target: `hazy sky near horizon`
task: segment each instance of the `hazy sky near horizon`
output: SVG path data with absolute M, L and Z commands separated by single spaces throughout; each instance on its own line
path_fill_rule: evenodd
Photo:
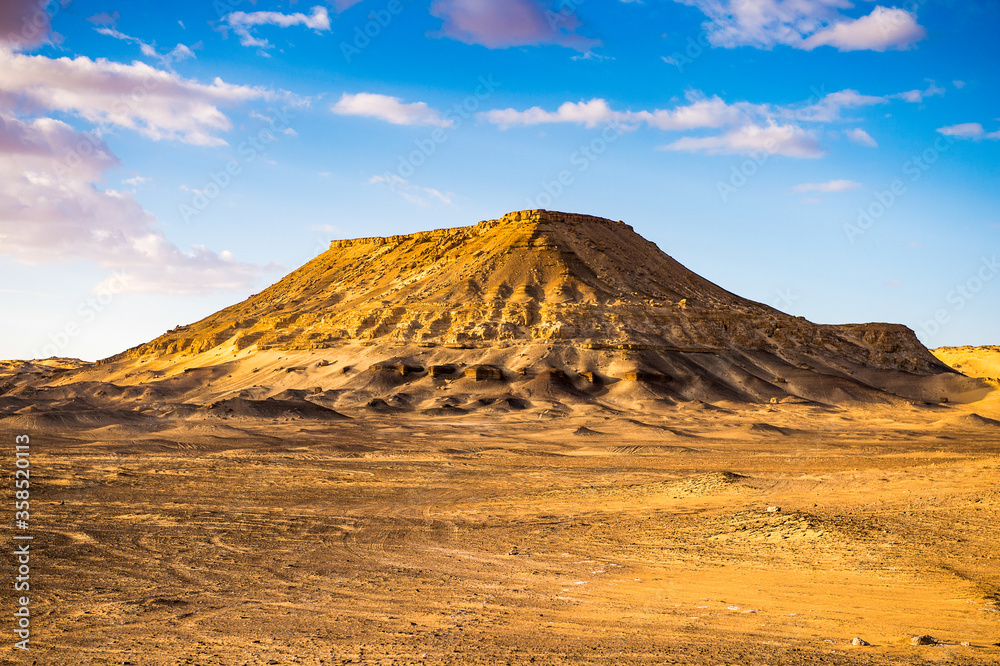
M 624 220 L 678 261 L 730 291 L 821 323 L 891 321 L 911 326 L 926 345 L 1000 344 L 1000 123 L 998 2 L 825 0 L 400 0 L 131 2 L 6 0 L 0 8 L 0 301 L 5 322 L 0 358 L 59 356 L 103 358 L 244 299 L 323 251 L 334 238 L 393 234 L 468 224 L 529 207 L 565 210 Z

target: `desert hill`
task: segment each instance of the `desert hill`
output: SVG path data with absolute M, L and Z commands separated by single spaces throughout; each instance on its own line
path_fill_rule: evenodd
M 165 405 L 172 401 L 206 406 L 225 401 L 294 397 L 334 410 L 390 410 L 459 415 L 471 411 L 528 409 L 567 411 L 581 405 L 649 411 L 688 402 L 803 400 L 830 403 L 861 401 L 887 404 L 900 401 L 965 402 L 982 398 L 992 387 L 962 375 L 935 358 L 906 326 L 890 324 L 819 325 L 742 298 L 689 271 L 624 223 L 588 216 L 531 209 L 466 227 L 388 237 L 333 241 L 329 250 L 263 291 L 231 307 L 89 367 L 62 371 L 46 383 L 47 394 Z
M 730 349 L 773 351 L 831 347 L 846 358 L 870 366 L 929 374 L 946 370 L 905 327 L 885 324 L 818 326 L 739 297 L 689 271 L 623 223 L 589 216 L 524 210 L 472 226 L 390 237 L 332 241 L 331 249 L 262 292 L 189 326 L 183 326 L 110 360 L 166 353 L 190 355 L 216 349 L 324 349 L 347 341 L 485 347 L 519 341 L 571 342 L 590 348 L 648 348 L 716 351 Z
M 942 347 L 931 350 L 938 359 L 957 370 L 971 377 L 979 377 L 1000 385 L 1000 346 L 961 346 L 959 347 Z

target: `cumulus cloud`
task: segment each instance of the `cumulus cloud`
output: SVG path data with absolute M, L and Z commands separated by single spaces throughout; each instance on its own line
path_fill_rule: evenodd
M 217 77 L 210 85 L 194 81 L 140 62 L 127 65 L 102 59 L 92 60 L 84 56 L 54 59 L 43 56 L 29 56 L 0 48 L 0 96 L 17 98 L 37 107 L 75 114 L 91 122 L 128 128 L 154 140 L 173 139 L 197 145 L 222 145 L 227 143 L 217 134 L 231 129 L 231 122 L 218 106 L 239 104 L 250 100 L 269 99 L 275 95 L 266 89 L 226 83 Z
M 927 34 L 913 14 L 901 9 L 876 6 L 869 15 L 858 18 L 848 17 L 841 12 L 854 6 L 850 0 L 674 0 L 679 3 L 699 8 L 710 20 L 703 25 L 713 45 L 728 48 L 750 45 L 760 48 L 771 48 L 779 44 L 807 50 L 827 45 L 843 51 L 868 50 L 880 51 L 909 48 Z
M 944 135 L 964 139 L 978 140 L 983 139 L 996 140 L 1000 139 L 1000 130 L 993 132 L 987 133 L 982 124 L 973 122 L 974 123 L 964 123 L 938 128 L 936 131 Z
M 385 175 L 377 175 L 370 178 L 368 184 L 382 185 L 397 193 L 411 203 L 421 206 L 427 206 L 436 201 L 446 205 L 452 205 L 453 194 L 445 193 L 433 188 L 418 186 L 396 174 L 389 173 Z
M 765 126 L 749 123 L 720 135 L 704 137 L 684 137 L 662 147 L 663 150 L 693 152 L 703 152 L 709 154 L 731 154 L 754 155 L 762 152 L 771 155 L 775 154 L 799 158 L 817 158 L 825 155 L 814 133 L 791 124 L 782 125 L 772 121 Z
M 822 183 L 806 183 L 798 185 L 793 188 L 795 192 L 806 192 L 810 191 L 827 192 L 839 192 L 854 189 L 860 187 L 860 183 L 854 181 L 840 179 L 842 180 L 833 180 Z
M 183 251 L 165 237 L 154 216 L 142 208 L 131 193 L 107 188 L 99 184 L 107 170 L 120 165 L 117 158 L 100 138 L 79 132 L 63 122 L 49 118 L 22 119 L 0 111 L 0 253 L 30 264 L 58 261 L 89 261 L 109 271 L 124 272 L 128 277 L 126 291 L 188 294 L 246 288 L 263 268 L 235 261 L 228 252 L 217 253 L 200 246 Z
M 825 45 L 834 47 L 841 51 L 872 50 L 872 51 L 907 50 L 927 35 L 925 29 L 917 23 L 916 15 L 902 9 L 877 6 L 869 15 L 853 20 L 840 20 L 814 34 L 803 42 L 803 47 L 809 49 Z
M 273 46 L 265 39 L 260 39 L 253 34 L 251 28 L 268 25 L 286 28 L 300 25 L 318 32 L 331 31 L 329 13 L 325 7 L 319 5 L 312 7 L 311 14 L 307 15 L 301 12 L 287 14 L 271 11 L 246 12 L 238 11 L 227 14 L 224 18 L 224 22 L 237 34 L 243 46 L 252 46 L 260 48 L 269 48 Z
M 860 128 L 855 128 L 853 129 L 845 130 L 844 133 L 847 138 L 853 142 L 862 145 L 870 147 L 878 147 L 877 142 L 864 130 Z
M 344 93 L 339 101 L 332 106 L 331 110 L 338 115 L 357 116 L 374 118 L 398 125 L 416 125 L 446 127 L 451 127 L 455 121 L 447 119 L 437 110 L 430 107 L 424 102 L 404 103 L 401 98 L 372 93 L 360 93 L 354 94 Z
M 587 38 L 578 33 L 581 23 L 574 13 L 565 8 L 565 3 L 558 4 L 536 0 L 435 0 L 431 6 L 431 15 L 444 20 L 438 35 L 466 43 L 481 45 L 491 48 L 506 48 L 514 46 L 531 46 L 545 44 L 555 44 L 585 52 L 601 43 L 597 40 Z

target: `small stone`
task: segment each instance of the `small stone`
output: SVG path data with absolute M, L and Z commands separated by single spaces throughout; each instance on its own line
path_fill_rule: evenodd
M 857 646 L 870 646 L 871 644 L 864 640 L 859 637 L 855 637 L 852 641 L 852 645 Z
M 936 639 L 929 635 L 919 635 L 911 638 L 911 645 L 935 645 L 939 642 Z
M 781 508 L 777 506 L 771 506 L 767 507 L 766 512 L 772 513 L 776 513 L 781 511 Z
M 509 550 L 506 554 L 509 556 L 515 556 L 519 554 L 519 551 L 517 547 L 513 547 L 513 548 Z
M 961 645 L 965 647 L 971 647 L 971 642 L 967 641 L 963 641 L 962 643 L 961 641 Z

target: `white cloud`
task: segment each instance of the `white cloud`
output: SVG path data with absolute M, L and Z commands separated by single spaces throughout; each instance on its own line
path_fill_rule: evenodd
M 643 123 L 652 128 L 670 131 L 680 131 L 701 128 L 713 128 L 737 124 L 752 119 L 760 121 L 772 118 L 809 123 L 829 123 L 845 120 L 842 116 L 843 110 L 888 103 L 893 96 L 880 96 L 864 95 L 851 88 L 825 95 L 817 101 L 808 102 L 803 105 L 776 106 L 746 102 L 727 103 L 717 96 L 707 97 L 696 91 L 688 92 L 687 104 L 668 109 L 629 111 L 615 111 L 605 99 L 597 98 L 587 101 L 562 103 L 554 112 L 535 106 L 522 111 L 511 108 L 490 110 L 479 114 L 479 118 L 505 129 L 516 126 L 528 126 L 551 123 L 576 123 L 590 128 L 610 124 L 635 125 Z
M 791 124 L 781 125 L 772 121 L 766 127 L 750 123 L 721 135 L 705 137 L 684 137 L 661 148 L 665 150 L 693 152 L 702 152 L 710 154 L 736 154 L 753 155 L 761 152 L 799 158 L 818 158 L 825 154 L 814 133 Z
M 708 99 L 699 99 L 685 106 L 680 106 L 670 110 L 655 110 L 651 112 L 640 112 L 633 114 L 635 118 L 643 120 L 651 127 L 663 130 L 685 130 L 699 128 L 715 128 L 738 122 L 745 114 L 740 105 L 728 105 L 720 98 L 715 96 Z
M 797 192 L 803 192 L 814 191 L 830 193 L 831 192 L 839 192 L 854 189 L 862 186 L 858 182 L 847 180 L 833 180 L 823 183 L 806 183 L 795 186 L 793 190 Z
M 809 49 L 824 45 L 832 46 L 841 51 L 872 50 L 879 51 L 908 49 L 926 36 L 926 31 L 918 23 L 915 15 L 902 9 L 877 6 L 869 15 L 856 19 L 841 20 L 817 32 L 803 42 L 803 47 Z
M 311 15 L 306 15 L 300 12 L 289 14 L 283 14 L 279 12 L 267 11 L 261 11 L 248 13 L 239 11 L 228 14 L 225 18 L 228 23 L 233 26 L 247 26 L 274 25 L 280 27 L 288 27 L 300 25 L 319 31 L 330 31 L 330 22 L 327 10 L 321 6 L 313 6 Z
M 801 49 L 812 49 L 822 45 L 827 45 L 843 50 L 880 50 L 908 48 L 925 36 L 925 30 L 917 24 L 915 16 L 905 10 L 876 6 L 869 15 L 856 18 L 847 17 L 840 11 L 854 7 L 850 0 L 674 0 L 682 4 L 697 7 L 710 19 L 703 26 L 712 45 L 728 48 L 748 45 L 760 48 L 771 48 L 779 44 Z
M 419 206 L 427 206 L 435 200 L 446 205 L 452 205 L 453 193 L 444 193 L 436 189 L 418 186 L 395 174 L 389 173 L 383 176 L 379 175 L 371 177 L 367 183 L 381 185 L 399 194 L 408 201 Z
M 362 93 L 354 94 L 344 93 L 339 101 L 330 108 L 335 113 L 341 115 L 368 117 L 399 125 L 416 125 L 446 127 L 454 126 L 454 121 L 444 118 L 440 112 L 428 106 L 425 102 L 403 103 L 400 98 L 371 93 Z
M 685 130 L 699 128 L 714 128 L 738 122 L 745 114 L 738 106 L 728 105 L 718 97 L 705 99 L 693 95 L 690 104 L 667 110 L 659 109 L 651 111 L 614 111 L 606 100 L 598 98 L 585 102 L 565 102 L 555 111 L 547 111 L 537 106 L 521 111 L 511 108 L 493 110 L 479 114 L 480 118 L 505 129 L 514 126 L 527 126 L 551 123 L 568 123 L 579 124 L 592 128 L 602 125 L 635 125 L 641 122 L 651 127 L 664 130 Z
M 961 80 L 955 80 L 954 79 L 953 84 L 957 89 L 961 89 L 965 87 L 966 84 L 967 83 Z
M 981 138 L 984 133 L 984 127 L 979 123 L 962 123 L 937 129 L 938 132 L 944 135 L 962 138 Z
M 480 114 L 481 118 L 504 129 L 514 126 L 526 126 L 551 123 L 578 123 L 590 128 L 615 121 L 624 114 L 613 111 L 604 99 L 593 99 L 588 102 L 567 102 L 560 105 L 556 111 L 550 112 L 536 106 L 523 111 L 510 108 L 493 110 Z
M 0 253 L 25 263 L 90 261 L 109 271 L 124 272 L 129 276 L 125 289 L 132 292 L 195 293 L 247 288 L 263 268 L 234 261 L 228 253 L 216 253 L 198 245 L 185 253 L 164 236 L 154 216 L 143 209 L 130 192 L 108 189 L 99 184 L 108 169 L 119 166 L 118 160 L 100 138 L 79 132 L 57 119 L 39 118 L 28 121 L 0 112 Z
M 878 147 L 877 143 L 865 130 L 858 128 L 843 131 L 845 136 L 854 143 L 871 147 Z
M 841 0 L 818 0 L 814 2 L 804 2 L 793 0 L 759 0 L 752 2 L 741 0 L 675 0 L 682 4 L 697 7 L 708 17 L 709 22 L 703 24 L 712 45 L 729 48 L 746 45 L 769 48 L 777 44 L 795 45 L 801 43 L 804 35 L 813 33 L 826 22 L 838 16 L 837 10 L 847 5 Z
M 776 113 L 782 117 L 804 122 L 819 122 L 823 123 L 850 120 L 843 117 L 844 110 L 885 104 L 897 99 L 916 104 L 928 97 L 945 94 L 945 90 L 930 80 L 925 90 L 914 90 L 880 96 L 866 95 L 852 89 L 847 89 L 827 94 L 817 101 L 801 106 L 778 107 Z
M 210 85 L 182 78 L 176 74 L 139 62 L 128 65 L 102 59 L 92 60 L 84 56 L 54 59 L 43 56 L 28 56 L 0 48 L 0 93 L 23 100 L 32 106 L 72 113 L 94 123 L 128 128 L 154 140 L 173 139 L 199 145 L 222 145 L 227 143 L 217 135 L 231 128 L 231 120 L 217 107 L 261 99 L 272 99 L 276 94 L 266 89 L 226 83 L 217 77 Z
M 928 87 L 924 90 L 917 89 L 898 93 L 892 97 L 911 103 L 921 103 L 925 98 L 940 95 L 944 95 L 946 91 L 943 87 L 937 86 L 935 82 L 930 81 Z
M 149 44 L 139 39 L 123 33 L 112 27 L 99 27 L 94 29 L 100 34 L 124 41 L 139 45 L 141 53 L 146 56 L 154 58 L 159 61 L 162 65 L 169 67 L 171 63 L 195 57 L 194 52 L 186 45 L 179 43 L 170 51 L 164 54 L 159 53 L 156 48 L 155 44 Z
M 978 123 L 964 123 L 940 128 L 935 131 L 947 136 L 951 136 L 962 139 L 969 139 L 978 140 L 983 139 L 996 140 L 1000 139 L 1000 130 L 988 133 L 986 133 L 982 124 Z
M 905 93 L 877 96 L 863 94 L 850 88 L 816 97 L 802 103 L 782 106 L 741 101 L 728 103 L 717 96 L 707 97 L 697 91 L 687 93 L 687 102 L 668 109 L 640 110 L 616 110 L 606 100 L 599 98 L 577 102 L 565 102 L 552 111 L 536 106 L 521 110 L 512 108 L 496 109 L 479 113 L 477 118 L 504 128 L 562 123 L 579 125 L 588 128 L 607 126 L 630 130 L 642 125 L 654 129 L 685 132 L 698 129 L 737 128 L 724 134 L 708 137 L 686 137 L 668 145 L 666 149 L 711 152 L 745 153 L 767 148 L 760 142 L 773 141 L 773 152 L 796 157 L 818 157 L 824 153 L 818 142 L 819 133 L 800 127 L 807 124 L 826 124 L 858 120 L 845 117 L 845 111 L 889 103 L 896 99 L 905 99 Z M 845 137 L 856 143 L 877 148 L 877 143 L 863 128 L 842 130 Z M 942 93 L 941 89 L 931 82 L 926 90 L 917 92 L 924 96 Z
M 887 103 L 888 97 L 864 95 L 853 89 L 846 89 L 837 92 L 826 94 L 818 101 L 799 108 L 793 107 L 784 108 L 781 112 L 782 117 L 791 118 L 805 122 L 819 122 L 824 123 L 842 120 L 841 114 L 844 109 L 857 108 Z
M 309 15 L 299 12 L 288 14 L 271 11 L 246 12 L 238 11 L 225 15 L 224 20 L 240 38 L 240 43 L 244 46 L 253 46 L 261 48 L 271 48 L 272 46 L 267 40 L 258 38 L 251 33 L 251 28 L 260 26 L 269 25 L 285 28 L 300 25 L 318 32 L 331 31 L 329 15 L 327 9 L 321 6 L 314 6 Z

